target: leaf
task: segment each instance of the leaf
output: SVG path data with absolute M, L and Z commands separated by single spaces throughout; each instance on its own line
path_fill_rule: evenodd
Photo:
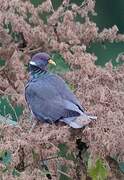
M 5 64 L 5 59 L 1 58 L 0 59 L 0 66 L 4 66 Z
M 12 174 L 14 177 L 17 176 L 19 177 L 20 176 L 20 172 L 14 168 L 12 172 Z
M 58 156 L 62 157 L 66 157 L 66 156 L 68 149 L 67 145 L 63 143 L 62 145 L 62 143 L 58 145 L 58 147 L 60 151 L 58 152 Z
M 6 168 L 2 169 L 2 172 L 5 173 L 8 171 L 8 167 L 4 167 Z
M 70 153 L 69 148 L 64 142 L 62 145 L 62 143 L 58 145 L 59 150 L 58 155 L 58 156 L 63 158 L 67 160 L 73 160 L 74 162 L 75 158 L 73 152 L 71 152 Z M 70 167 L 71 166 L 63 165 L 60 163 L 62 162 L 58 162 L 57 165 L 58 166 L 57 170 L 60 175 L 60 176 L 59 180 L 70 180 L 71 178 L 67 173 Z
M 113 157 L 108 156 L 109 159 L 114 162 L 121 172 L 124 173 L 124 162 L 123 161 L 119 161 L 118 156 L 111 156 Z
M 120 162 L 119 164 L 119 168 L 123 174 L 124 172 L 124 162 Z
M 62 165 L 60 163 L 57 169 L 57 170 L 60 175 L 60 176 L 59 180 L 70 180 L 71 178 L 67 173 L 69 167 L 66 165 Z
M 74 92 L 76 91 L 76 86 L 73 84 L 71 83 L 70 85 L 67 81 L 67 83 L 70 89 Z
M 8 33 L 10 34 L 12 31 L 12 27 L 11 22 L 7 22 L 9 23 L 4 23 L 4 28 L 7 32 Z
M 8 165 L 11 161 L 12 160 L 11 153 L 9 151 L 3 150 L 1 151 L 0 152 L 0 160 L 3 164 Z
M 4 116 L 5 117 L 6 117 L 8 122 L 8 120 L 10 120 L 17 121 L 19 116 L 22 114 L 23 110 L 24 109 L 20 106 L 17 106 L 13 107 L 10 101 L 10 97 L 9 99 L 7 96 L 4 96 L 0 97 L 0 112 L 2 120 Z
M 108 172 L 107 167 L 106 167 L 104 162 L 102 161 L 104 160 L 98 159 L 97 158 L 95 165 L 93 165 L 91 157 L 89 158 L 88 167 L 88 173 L 90 177 L 94 180 L 105 180 L 107 178 Z
M 58 145 L 58 147 L 60 151 L 58 152 L 58 156 L 61 157 L 63 157 L 68 160 L 75 160 L 75 158 L 73 152 L 71 152 L 70 153 L 69 148 L 64 142 L 62 145 L 62 143 Z
M 63 171 L 58 169 L 56 170 L 60 173 L 60 177 L 59 180 L 70 180 L 72 178 L 65 172 L 67 171 L 67 167 L 66 166 L 62 166 L 64 167 L 60 167 L 64 170 Z
M 0 122 L 1 124 L 5 124 L 14 126 L 19 127 L 18 123 L 15 121 L 13 121 L 11 115 L 7 116 L 9 117 L 5 117 L 1 115 L 0 116 Z
M 66 63 L 64 58 L 62 57 L 63 56 L 58 53 L 52 53 L 52 59 L 55 61 L 56 65 L 57 66 L 49 65 L 48 67 L 51 72 L 57 73 L 62 74 L 60 73 L 65 73 L 69 71 L 70 71 L 70 67 L 69 67 L 68 63 Z
M 20 42 L 21 41 L 21 37 L 19 33 L 17 32 L 12 32 L 11 35 L 15 43 Z

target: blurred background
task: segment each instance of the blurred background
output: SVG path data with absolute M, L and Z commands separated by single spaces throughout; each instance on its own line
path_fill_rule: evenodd
M 104 28 L 108 28 L 114 26 L 112 25 L 117 25 L 118 29 L 119 29 L 119 33 L 124 33 L 124 1 L 122 0 L 115 1 L 111 0 L 96 0 L 96 6 L 95 11 L 96 9 L 97 16 L 93 17 L 93 19 L 96 23 L 100 30 L 101 30 Z M 118 55 L 119 54 L 124 52 L 124 42 L 114 43 L 107 42 L 103 45 L 99 43 L 97 44 L 93 44 L 90 48 L 90 52 L 94 52 L 98 57 L 98 61 L 97 64 L 104 65 L 107 61 L 112 60 L 113 64 L 116 65 L 118 64 L 115 61 Z
M 119 33 L 124 33 L 124 0 L 117 0 L 119 1 L 113 0 L 96 0 L 96 6 L 95 10 L 96 12 L 96 16 L 90 18 L 96 23 L 99 28 L 100 31 L 105 28 L 110 28 L 114 25 L 118 25 L 117 26 L 119 30 Z M 115 43 L 105 42 L 104 44 L 98 43 L 91 44 L 88 50 L 89 52 L 94 53 L 98 58 L 97 62 L 95 63 L 98 65 L 104 66 L 106 62 L 110 61 L 111 60 L 114 66 L 120 65 L 122 63 L 118 63 L 115 61 L 118 55 L 119 54 L 124 52 L 124 43 L 122 42 L 117 42 L 119 43 L 113 42 Z M 54 9 L 57 9 L 62 2 L 62 0 L 52 0 L 53 5 Z M 37 6 L 45 0 L 31 0 L 32 3 L 36 6 Z M 75 4 L 81 5 L 83 1 L 81 0 L 72 0 L 69 2 L 73 3 L 77 3 Z

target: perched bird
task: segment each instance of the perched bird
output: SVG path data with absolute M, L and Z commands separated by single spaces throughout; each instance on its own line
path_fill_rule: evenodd
M 33 56 L 29 63 L 30 74 L 30 78 L 25 88 L 25 97 L 28 105 L 33 114 L 36 118 L 38 120 L 42 122 L 49 123 L 51 124 L 58 121 L 61 121 L 67 124 L 71 127 L 76 128 L 81 128 L 89 124 L 92 120 L 96 120 L 97 118 L 96 116 L 92 116 L 89 114 L 85 112 L 85 110 L 80 104 L 76 97 L 65 82 L 61 77 L 55 74 L 48 72 L 47 67 L 48 64 L 51 64 L 56 65 L 56 64 L 50 57 L 47 53 L 41 52 L 43 53 L 38 53 Z

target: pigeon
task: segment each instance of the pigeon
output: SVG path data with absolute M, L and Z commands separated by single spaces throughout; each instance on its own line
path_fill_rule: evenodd
M 92 121 L 97 119 L 97 117 L 87 113 L 78 100 L 67 84 L 65 82 L 59 75 L 49 72 L 48 69 L 47 65 L 50 64 L 56 65 L 56 64 L 52 59 L 48 53 L 43 52 L 39 52 L 34 55 L 33 56 L 29 62 L 29 67 L 30 77 L 26 85 L 25 90 L 25 98 L 29 108 L 33 114 L 34 117 L 39 121 L 43 123 L 47 123 L 52 124 L 58 122 L 63 122 L 69 126 L 76 129 L 85 127 L 87 125 Z

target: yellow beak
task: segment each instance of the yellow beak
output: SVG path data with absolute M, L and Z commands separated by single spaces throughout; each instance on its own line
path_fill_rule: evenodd
M 51 59 L 49 59 L 48 62 L 50 64 L 52 64 L 56 66 L 56 63 Z

